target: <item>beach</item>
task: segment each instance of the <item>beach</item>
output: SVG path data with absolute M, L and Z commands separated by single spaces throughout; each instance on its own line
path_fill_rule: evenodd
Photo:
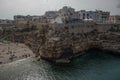
M 11 62 L 22 59 L 34 56 L 33 52 L 25 45 L 21 43 L 1 43 L 0 41 L 0 64 L 3 64 Z

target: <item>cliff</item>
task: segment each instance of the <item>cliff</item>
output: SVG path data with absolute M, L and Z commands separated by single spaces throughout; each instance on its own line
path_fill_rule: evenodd
M 56 63 L 69 63 L 72 58 L 83 54 L 83 52 L 89 49 L 94 48 L 98 48 L 98 49 L 110 51 L 115 53 L 120 54 L 120 25 L 110 24 L 99 24 L 89 23 L 86 23 L 82 24 L 47 24 L 40 26 L 37 28 L 33 29 L 19 30 L 14 30 L 9 32 L 9 31 L 1 33 L 1 36 L 5 37 L 7 35 L 6 39 L 8 39 L 14 42 L 20 42 L 25 44 L 37 55 L 35 56 L 39 56 L 43 59 L 44 59 L 55 62 Z
M 74 28 L 69 28 L 72 26 L 64 25 L 66 26 L 61 26 L 57 27 L 54 25 L 51 30 L 49 30 L 47 35 L 46 36 L 46 41 L 44 45 L 44 47 L 43 45 L 40 51 L 40 54 L 41 58 L 56 62 L 57 63 L 69 63 L 71 58 L 84 54 L 82 53 L 87 50 L 92 48 L 96 48 L 98 49 L 110 51 L 117 54 L 120 54 L 119 51 L 120 53 L 120 39 L 119 26 L 116 28 L 115 26 L 111 26 L 111 28 L 108 24 L 108 26 L 103 26 L 97 27 L 97 25 L 96 25 L 90 29 L 86 30 L 85 28 L 81 28 L 80 27 L 76 29 L 76 24 L 75 26 L 73 25 Z M 76 30 L 74 31 L 71 34 L 71 30 Z M 104 30 L 100 30 L 101 27 Z M 81 33 L 80 30 L 80 28 L 81 29 Z M 107 27 L 109 28 L 106 28 Z

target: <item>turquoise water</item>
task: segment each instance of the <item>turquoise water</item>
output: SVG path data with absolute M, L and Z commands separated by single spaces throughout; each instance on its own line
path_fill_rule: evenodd
M 110 54 L 104 53 L 100 51 L 87 51 L 86 54 L 78 58 L 73 60 L 71 64 L 67 66 L 58 66 L 47 62 L 43 60 L 38 61 L 37 62 L 35 58 L 31 58 L 22 60 L 7 64 L 4 65 L 0 65 L 0 80 L 120 80 L 120 57 L 114 56 Z

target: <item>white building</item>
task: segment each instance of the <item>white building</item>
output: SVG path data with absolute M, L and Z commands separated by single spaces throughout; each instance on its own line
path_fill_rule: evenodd
M 100 10 L 93 11 L 89 11 L 81 10 L 80 12 L 79 10 L 80 18 L 80 19 L 87 20 L 87 19 L 90 20 L 88 19 L 92 20 L 97 23 L 107 23 L 109 20 L 110 12 L 104 12 Z
M 58 16 L 55 18 L 50 19 L 50 23 L 53 23 L 51 24 L 55 23 L 62 24 L 63 22 L 62 18 L 59 16 Z
M 78 19 L 80 19 L 79 14 L 79 12 L 75 12 L 75 10 L 74 9 L 70 7 L 64 6 L 63 8 L 58 11 L 49 11 L 45 13 L 45 15 L 50 21 L 50 23 L 65 23 L 67 19 L 67 21 L 69 21 L 75 19 L 73 20 Z

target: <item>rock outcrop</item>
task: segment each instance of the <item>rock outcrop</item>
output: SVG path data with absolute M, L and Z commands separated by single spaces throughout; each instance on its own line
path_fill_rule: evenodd
M 8 39 L 14 42 L 21 42 L 26 44 L 36 55 L 36 56 L 40 56 L 43 60 L 44 59 L 55 62 L 56 63 L 69 63 L 72 58 L 83 54 L 83 52 L 91 48 L 97 48 L 99 49 L 111 51 L 115 53 L 120 54 L 120 32 L 119 34 L 120 29 L 120 25 L 115 26 L 113 25 L 92 25 L 90 23 L 90 26 L 85 24 L 83 29 L 82 27 L 83 25 L 82 23 L 82 26 L 78 24 L 76 25 L 72 24 L 60 25 L 49 25 L 49 27 L 47 23 L 47 25 L 41 26 L 37 29 L 28 31 L 19 31 L 19 30 L 9 34 L 8 32 L 4 33 L 5 34 L 7 34 L 7 39 Z M 3 36 L 3 34 L 1 35 Z
M 111 31 L 111 29 L 108 29 L 104 32 L 99 32 L 98 30 L 94 30 L 94 29 L 89 32 L 83 33 L 81 33 L 73 35 L 66 31 L 68 30 L 61 28 L 63 32 L 59 32 L 59 33 L 55 31 L 51 32 L 50 30 L 46 36 L 46 41 L 44 45 L 45 46 L 42 46 L 40 54 L 41 58 L 53 61 L 57 63 L 70 62 L 69 60 L 72 58 L 83 54 L 83 52 L 89 50 L 87 49 L 96 48 L 98 49 L 110 51 L 114 53 L 120 54 L 119 51 L 120 53 L 120 33 L 115 31 Z

